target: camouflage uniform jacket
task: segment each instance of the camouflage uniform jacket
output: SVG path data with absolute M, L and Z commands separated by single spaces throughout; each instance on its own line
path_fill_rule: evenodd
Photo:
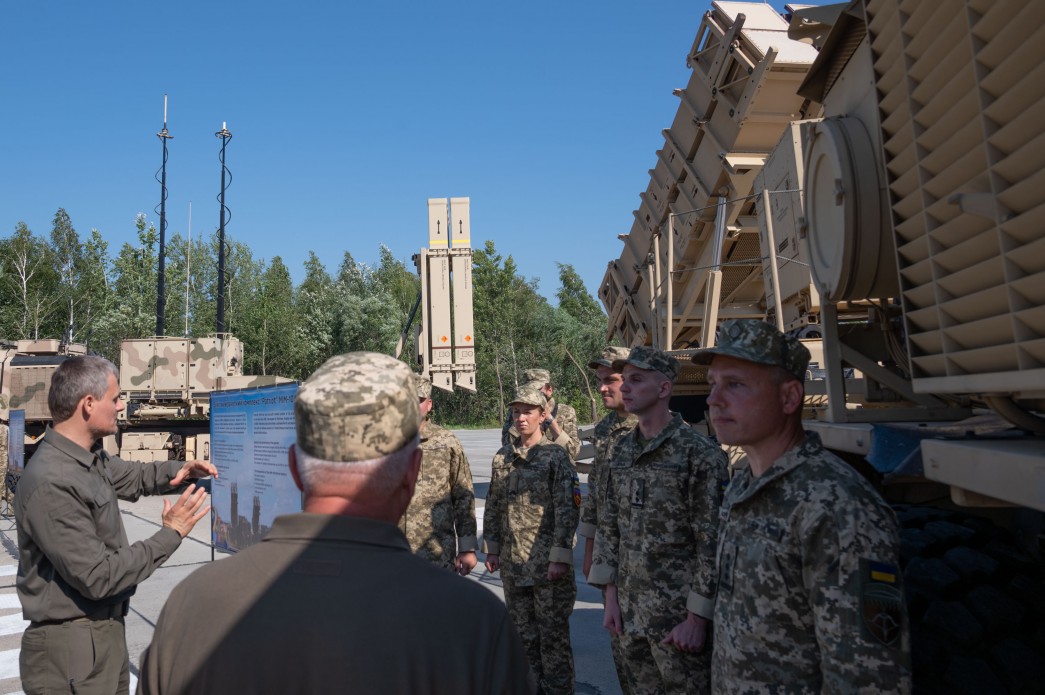
M 420 436 L 423 457 L 413 498 L 399 525 L 406 536 L 414 553 L 438 565 L 453 567 L 457 553 L 478 549 L 473 486 L 470 468 L 462 447 L 456 435 L 426 420 L 421 425 Z
M 688 426 L 677 413 L 667 426 L 646 444 L 640 443 L 638 426 L 619 440 L 610 459 L 606 509 L 599 522 L 589 583 L 596 586 L 617 584 L 625 632 L 637 636 L 663 636 L 685 618 L 687 611 L 711 619 L 715 594 L 715 550 L 717 539 L 719 507 L 727 480 L 727 458 L 723 450 Z
M 492 474 L 484 515 L 484 544 L 486 553 L 500 555 L 502 576 L 509 575 L 516 586 L 529 586 L 545 582 L 549 562 L 572 564 L 574 534 L 578 523 L 579 485 L 573 466 L 562 447 L 551 444 L 545 436 L 538 444 L 528 448 L 511 445 L 502 447 L 493 458 Z
M 571 461 L 575 460 L 580 450 L 581 445 L 577 425 L 577 417 L 576 410 L 571 406 L 559 403 L 553 398 L 548 399 L 547 408 L 560 427 L 560 434 L 556 438 L 547 440 L 566 448 Z M 510 409 L 502 428 L 502 445 L 507 445 L 514 442 L 518 438 L 519 434 L 514 425 Z M 547 436 L 548 428 L 547 423 L 542 423 L 542 429 Z
M 606 473 L 613 448 L 619 439 L 632 430 L 638 424 L 638 418 L 630 413 L 623 420 L 616 411 L 612 411 L 595 425 L 591 440 L 595 451 L 591 470 L 588 475 L 588 494 L 585 498 L 581 507 L 578 534 L 587 538 L 595 539 L 599 516 L 605 508 L 608 485 L 608 477 Z
M 763 475 L 754 478 L 744 458 L 728 490 L 723 506 L 718 554 L 719 582 L 714 618 L 713 689 L 723 693 L 771 692 L 785 686 L 789 692 L 910 692 L 909 653 L 898 563 L 899 529 L 893 512 L 861 476 L 823 448 L 818 435 L 809 433 L 803 443 L 777 459 Z

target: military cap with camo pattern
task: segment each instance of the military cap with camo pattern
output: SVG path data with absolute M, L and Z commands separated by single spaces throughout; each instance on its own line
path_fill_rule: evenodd
M 418 399 L 412 373 L 406 364 L 387 355 L 369 352 L 354 352 L 332 357 L 317 369 L 299 388 L 294 405 L 297 439 L 297 445 L 307 454 L 323 460 L 346 462 L 369 460 L 386 456 L 403 448 L 417 437 L 420 423 Z
M 723 323 L 720 328 L 716 346 L 700 350 L 693 355 L 692 362 L 699 364 L 710 364 L 716 355 L 728 356 L 764 365 L 779 366 L 800 381 L 804 381 L 806 370 L 811 357 L 809 351 L 798 339 L 784 334 L 771 324 L 755 319 L 735 319 Z
M 600 358 L 592 361 L 588 363 L 588 367 L 593 370 L 601 366 L 613 368 L 613 362 L 617 360 L 626 360 L 630 353 L 630 349 L 625 347 L 609 346 L 602 350 Z
M 535 388 L 528 386 L 521 386 L 513 397 L 512 404 L 519 403 L 529 405 L 538 406 L 544 409 L 548 403 L 543 393 Z
M 432 388 L 432 384 L 430 380 L 419 374 L 414 374 L 413 376 L 418 398 L 423 400 L 431 398 Z
M 676 359 L 665 352 L 649 346 L 639 346 L 632 349 L 626 359 L 617 359 L 612 362 L 613 369 L 623 370 L 624 366 L 629 364 L 641 369 L 657 371 L 663 374 L 674 383 L 679 367 Z
M 522 381 L 525 385 L 533 386 L 535 388 L 540 388 L 551 382 L 551 376 L 549 371 L 544 369 L 530 369 L 523 372 Z

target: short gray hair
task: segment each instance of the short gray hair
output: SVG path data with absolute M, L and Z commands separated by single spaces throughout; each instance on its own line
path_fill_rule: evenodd
M 65 422 L 74 415 L 77 405 L 85 396 L 90 395 L 96 398 L 102 398 L 109 386 L 109 375 L 118 380 L 118 370 L 112 362 L 100 356 L 89 355 L 71 357 L 62 362 L 53 373 L 48 394 L 48 406 L 55 423 Z
M 415 436 L 409 443 L 398 450 L 386 456 L 368 460 L 342 462 L 322 459 L 313 456 L 304 451 L 298 444 L 294 444 L 297 467 L 304 493 L 315 493 L 321 490 L 334 489 L 334 494 L 348 479 L 358 476 L 366 476 L 369 480 L 369 492 L 380 496 L 389 494 L 401 483 L 407 472 L 412 454 L 416 451 L 419 445 L 419 437 Z

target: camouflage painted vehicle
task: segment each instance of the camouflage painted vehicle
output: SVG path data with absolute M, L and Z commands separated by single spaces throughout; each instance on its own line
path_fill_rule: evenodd
M 53 372 L 67 357 L 86 354 L 86 347 L 81 344 L 67 344 L 57 340 L 21 340 L 13 342 L 0 342 L 0 420 L 6 426 L 9 422 L 10 410 L 25 410 L 25 439 L 27 456 L 51 419 L 47 403 L 47 396 Z
M 273 376 L 246 376 L 242 374 L 243 346 L 240 340 L 229 334 L 217 334 L 199 338 L 159 337 L 124 340 L 121 344 L 120 365 L 120 394 L 127 407 L 120 417 L 119 455 L 125 459 L 138 461 L 209 459 L 209 395 L 211 391 L 254 387 L 286 382 L 285 378 Z

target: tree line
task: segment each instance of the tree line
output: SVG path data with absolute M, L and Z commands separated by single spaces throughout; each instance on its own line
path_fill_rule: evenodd
M 332 273 L 312 251 L 304 264 L 304 278 L 296 287 L 282 258 L 260 259 L 242 241 L 226 239 L 225 328 L 244 342 L 244 373 L 304 379 L 331 355 L 363 349 L 392 354 L 419 291 L 419 277 L 382 244 L 377 265 L 357 262 L 348 250 Z M 143 213 L 135 218 L 136 243 L 124 243 L 114 254 L 98 229 L 81 239 L 65 209 L 57 209 L 49 236 L 37 235 L 20 221 L 10 236 L 0 239 L 0 338 L 8 340 L 58 338 L 81 343 L 118 364 L 121 340 L 155 335 L 159 234 Z M 560 264 L 556 307 L 538 292 L 537 281 L 522 277 L 512 257 L 499 254 L 491 240 L 473 255 L 473 279 L 477 393 L 434 391 L 436 420 L 454 426 L 497 425 L 526 368 L 549 368 L 559 399 L 576 407 L 582 423 L 597 417 L 598 394 L 586 364 L 604 345 L 608 319 L 570 264 Z M 215 332 L 218 242 L 216 233 L 190 241 L 176 233 L 166 240 L 164 322 L 167 335 L 204 336 Z M 416 350 L 409 342 L 401 358 L 412 363 Z

